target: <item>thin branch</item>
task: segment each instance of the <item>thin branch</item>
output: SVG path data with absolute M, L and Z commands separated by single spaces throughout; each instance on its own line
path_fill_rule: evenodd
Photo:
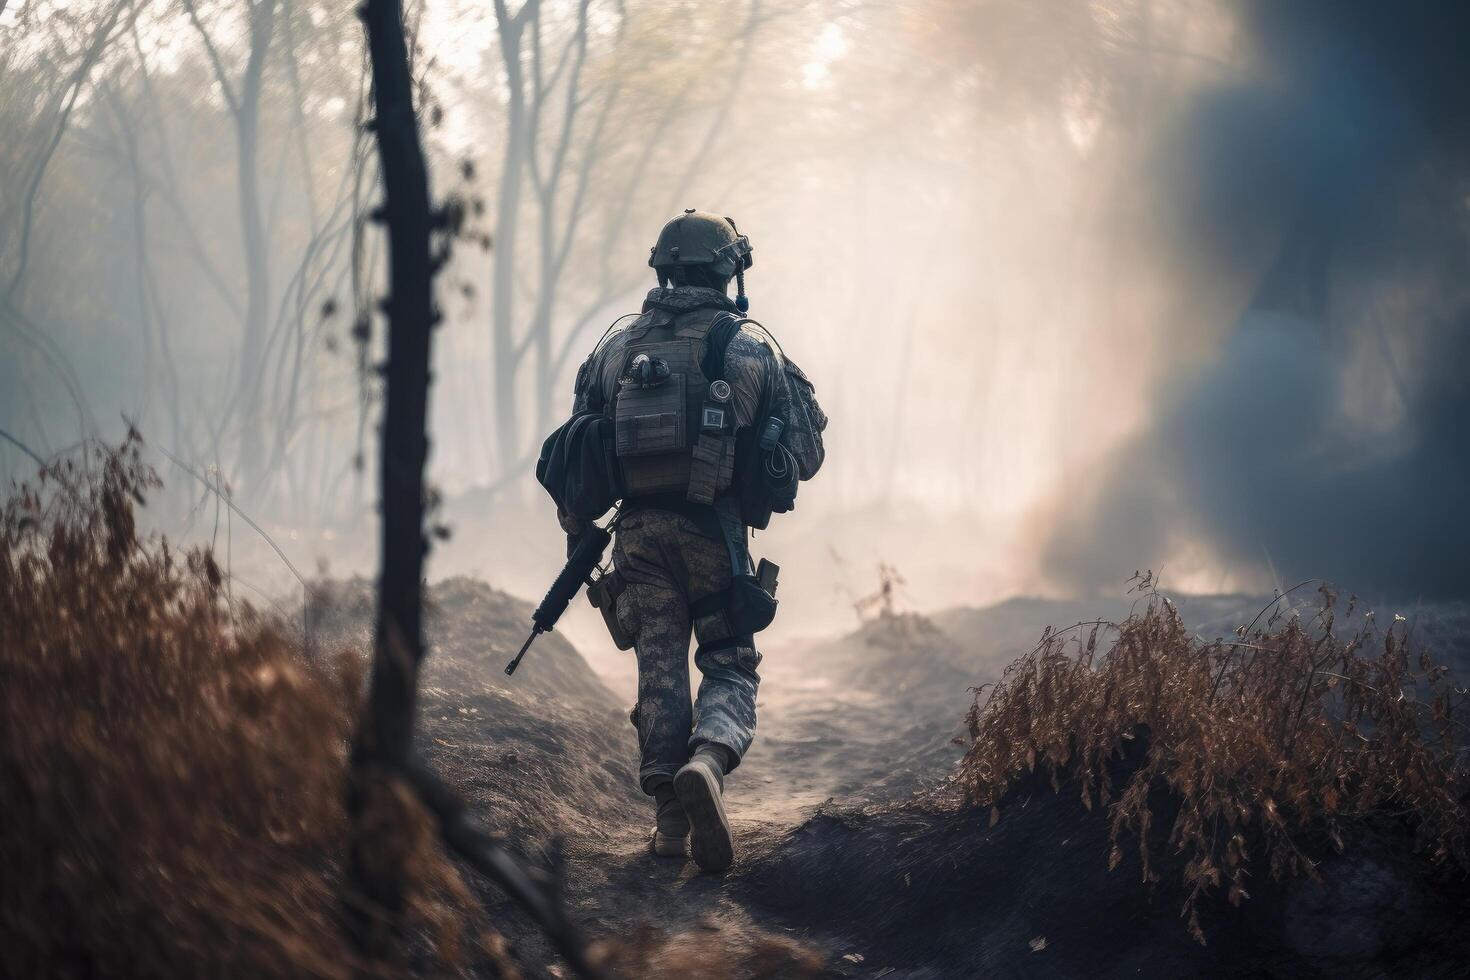
M 69 95 L 64 98 L 65 105 L 51 135 L 38 159 L 28 181 L 22 207 L 22 225 L 17 264 L 6 290 L 6 297 L 13 297 L 28 265 L 35 204 L 41 185 L 57 148 L 68 126 L 71 114 L 93 68 L 112 39 L 112 31 L 127 3 L 118 3 L 93 35 L 91 42 L 84 50 L 77 68 L 67 84 Z M 137 14 L 135 9 L 133 16 L 135 22 Z
M 208 282 L 226 305 L 236 316 L 244 317 L 243 306 L 211 257 L 191 218 L 178 195 L 177 188 L 180 184 L 172 162 L 172 150 L 167 127 L 167 118 L 151 77 L 135 23 L 132 34 L 142 88 L 149 101 L 157 128 L 160 147 L 159 157 L 164 180 L 153 181 L 154 189 L 160 192 L 165 202 L 176 217 L 188 240 L 187 254 L 203 271 Z
M 228 108 L 232 114 L 238 116 L 241 111 L 241 106 L 227 73 L 220 55 L 210 35 L 202 23 L 193 0 L 182 0 L 183 5 L 199 35 L 211 63 Z
M 79 378 L 66 355 L 56 341 L 18 309 L 5 296 L 0 296 L 0 323 L 6 323 L 14 333 L 37 350 L 43 359 L 56 373 L 65 387 L 77 411 L 81 428 L 85 435 L 96 430 L 96 424 Z
M 301 585 L 310 593 L 311 588 L 307 581 L 281 548 L 262 527 L 236 504 L 230 496 L 224 494 L 204 476 L 177 456 L 160 446 L 154 446 L 167 458 L 215 493 L 219 499 L 234 513 L 242 518 L 271 547 Z
M 44 471 L 50 468 L 48 462 L 23 442 L 9 432 L 0 427 L 0 436 L 15 446 L 37 463 Z M 0 3 L 0 11 L 3 11 L 3 3 Z

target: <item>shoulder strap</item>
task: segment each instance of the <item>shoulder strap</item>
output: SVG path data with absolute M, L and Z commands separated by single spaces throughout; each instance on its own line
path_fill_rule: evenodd
M 701 360 L 701 371 L 708 381 L 725 380 L 725 358 L 730 344 L 745 321 L 740 316 L 722 310 L 715 318 L 706 336 L 705 352 Z

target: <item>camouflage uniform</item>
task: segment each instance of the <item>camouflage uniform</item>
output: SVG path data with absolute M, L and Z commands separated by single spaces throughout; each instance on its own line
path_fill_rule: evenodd
M 620 626 L 634 638 L 639 671 L 638 702 L 630 716 L 638 732 L 641 754 L 640 781 L 645 793 L 668 781 L 702 743 L 722 745 L 732 770 L 754 739 L 760 656 L 751 637 L 734 638 L 724 611 L 691 619 L 690 605 L 730 587 L 732 572 L 728 547 L 712 526 L 685 514 L 644 506 L 634 499 L 626 501 L 613 552 L 614 565 L 628 583 L 615 608 Z M 724 368 L 737 429 L 753 424 L 762 399 L 769 394 L 772 411 L 788 420 L 782 441 L 792 453 L 802 480 L 814 475 L 823 460 L 822 432 L 828 422 L 814 398 L 812 386 L 794 363 L 778 355 L 754 330 L 744 329 L 730 341 Z M 639 340 L 651 325 L 672 325 L 675 330 L 703 330 L 715 316 L 736 308 L 723 291 L 697 285 L 650 290 L 642 315 L 602 343 L 579 375 L 574 411 L 602 410 L 613 402 L 629 342 Z M 713 512 L 734 540 L 744 543 L 746 532 L 732 495 L 717 497 Z M 702 677 L 695 703 L 690 703 L 688 657 L 691 629 L 700 644 L 694 659 Z M 580 530 L 575 521 L 562 518 L 569 534 Z

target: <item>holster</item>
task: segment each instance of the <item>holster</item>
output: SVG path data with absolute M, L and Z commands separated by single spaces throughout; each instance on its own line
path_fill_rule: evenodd
M 617 600 L 626 588 L 626 581 L 618 570 L 613 570 L 595 579 L 588 587 L 587 594 L 590 603 L 600 611 L 615 645 L 619 650 L 628 650 L 634 646 L 635 638 L 624 630 L 617 616 Z

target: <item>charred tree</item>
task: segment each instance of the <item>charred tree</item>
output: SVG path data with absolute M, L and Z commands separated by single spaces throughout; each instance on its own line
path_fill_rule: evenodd
M 370 713 L 379 742 L 376 751 L 398 762 L 408 756 L 416 668 L 422 652 L 420 593 L 425 552 L 423 475 L 427 453 L 426 417 L 429 380 L 430 332 L 435 318 L 431 291 L 430 214 L 426 168 L 411 100 L 411 87 L 399 0 L 369 0 L 364 9 L 370 45 L 376 114 L 374 126 L 380 157 L 390 264 L 390 292 L 383 304 L 388 320 L 388 357 L 384 369 L 384 412 L 380 485 L 382 498 L 381 571 L 376 632 L 376 661 Z
M 453 209 L 431 210 L 426 166 L 413 105 L 411 77 L 400 0 L 367 0 L 362 9 L 371 61 L 374 122 L 383 190 L 382 218 L 386 226 L 389 255 L 388 295 L 383 303 L 388 329 L 380 471 L 382 534 L 374 657 L 368 701 L 354 747 L 347 804 L 354 823 L 348 883 L 354 890 L 348 922 L 363 954 L 376 961 L 395 958 L 403 948 L 397 931 L 405 904 L 405 868 L 372 853 L 363 817 L 374 792 L 393 780 L 411 789 L 436 819 L 445 844 L 470 866 L 493 881 L 533 916 L 574 971 L 583 976 L 595 975 L 586 958 L 584 941 L 560 905 L 554 879 L 510 854 L 468 814 L 462 802 L 415 755 L 412 744 L 418 669 L 424 653 L 422 630 L 422 580 L 426 553 L 424 473 L 428 447 L 427 422 L 431 331 L 438 318 L 433 301 L 433 274 L 443 264 L 454 228 Z M 445 231 L 443 253 L 432 252 L 435 228 Z
M 353 885 L 374 910 L 358 909 L 352 925 L 364 952 L 379 959 L 392 948 L 392 938 L 370 924 L 369 911 L 381 911 L 389 923 L 399 919 L 404 903 L 403 869 L 379 866 L 366 853 L 361 820 L 371 782 L 405 771 L 410 762 L 418 666 L 423 654 L 421 586 L 427 544 L 423 529 L 430 335 L 433 323 L 430 212 L 427 173 L 412 102 L 412 85 L 399 0 L 369 0 L 362 7 L 370 54 L 376 135 L 383 189 L 382 215 L 387 231 L 390 277 L 388 295 L 383 304 L 388 326 L 388 355 L 384 369 L 384 409 L 380 459 L 381 550 L 374 658 L 366 713 L 355 745 L 349 806 L 355 821 L 351 876 Z

